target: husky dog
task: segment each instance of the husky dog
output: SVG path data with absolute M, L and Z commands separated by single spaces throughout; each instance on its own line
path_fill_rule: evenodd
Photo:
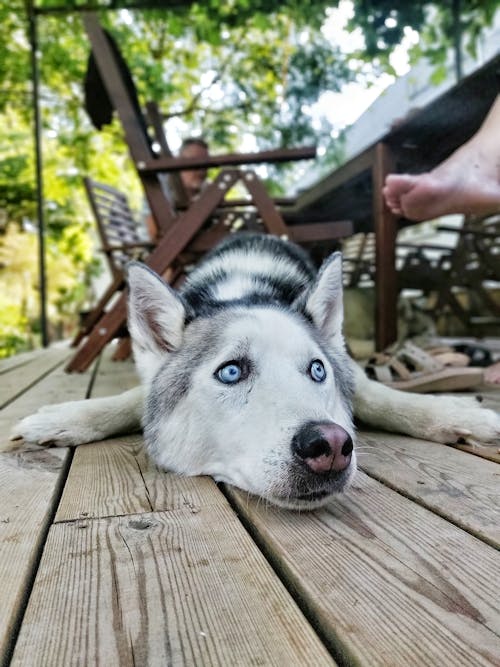
M 139 429 L 142 421 L 146 450 L 159 467 L 185 475 L 211 475 L 215 480 L 230 483 L 281 506 L 292 508 L 315 508 L 348 486 L 356 470 L 352 413 L 374 426 L 440 442 L 495 442 L 500 436 L 500 415 L 480 407 L 474 399 L 404 394 L 369 380 L 347 354 L 342 334 L 343 307 L 340 252 L 333 254 L 317 273 L 305 253 L 297 246 L 272 236 L 239 234 L 228 238 L 191 273 L 180 294 L 175 292 L 146 266 L 133 262 L 129 268 L 129 327 L 141 387 L 117 396 L 50 406 L 20 422 L 13 435 L 14 440 L 29 445 L 76 445 Z

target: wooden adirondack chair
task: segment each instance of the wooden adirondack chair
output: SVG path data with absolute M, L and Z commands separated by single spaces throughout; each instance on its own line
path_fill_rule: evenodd
M 210 185 L 185 210 L 175 211 L 165 194 L 159 176 L 163 172 L 171 175 L 182 207 L 182 184 L 177 176 L 182 169 L 288 161 L 298 159 L 309 159 L 315 155 L 315 148 L 282 149 L 257 153 L 211 156 L 203 160 L 172 157 L 162 131 L 160 119 L 154 105 L 147 108 L 162 154 L 155 154 L 128 69 L 112 39 L 101 27 L 94 14 L 85 14 L 84 24 L 92 46 L 92 56 L 100 77 L 102 86 L 111 106 L 117 113 L 122 125 L 126 141 L 158 230 L 155 248 L 145 261 L 149 266 L 162 275 L 177 262 L 182 263 L 182 253 L 190 253 L 208 249 L 235 227 L 237 221 L 247 217 L 246 226 L 259 225 L 265 231 L 302 242 L 314 242 L 324 239 L 338 238 L 352 233 L 352 224 L 348 221 L 287 227 L 277 204 L 267 193 L 256 173 L 250 170 L 224 169 Z M 122 294 L 113 307 L 94 324 L 86 339 L 67 367 L 68 371 L 84 371 L 106 344 L 123 328 L 126 318 L 125 298 Z M 225 202 L 226 195 L 238 180 L 249 193 L 249 199 L 242 202 Z M 210 218 L 216 220 L 209 229 L 201 230 Z M 100 123 L 107 118 L 98 104 Z M 245 210 L 251 205 L 254 213 Z

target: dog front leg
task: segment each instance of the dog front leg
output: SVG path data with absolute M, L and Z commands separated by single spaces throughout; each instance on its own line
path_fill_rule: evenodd
M 139 386 L 120 394 L 108 397 L 75 401 L 42 407 L 38 412 L 23 419 L 14 427 L 9 443 L 3 447 L 4 451 L 11 449 L 56 446 L 73 446 L 105 439 L 115 435 L 140 431 L 143 411 L 143 388 Z
M 399 391 L 367 378 L 363 370 L 353 362 L 355 379 L 354 411 L 356 416 L 367 424 L 389 431 L 407 434 L 417 438 L 450 444 L 460 442 L 475 445 L 497 445 L 500 441 L 500 414 L 482 407 L 475 397 L 415 394 Z

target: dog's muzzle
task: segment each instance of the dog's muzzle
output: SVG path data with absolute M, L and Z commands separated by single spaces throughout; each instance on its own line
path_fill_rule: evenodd
M 353 447 L 352 437 L 340 426 L 332 422 L 308 422 L 302 426 L 294 436 L 291 445 L 293 455 L 304 463 L 311 472 L 321 475 L 341 473 L 348 468 L 351 462 Z

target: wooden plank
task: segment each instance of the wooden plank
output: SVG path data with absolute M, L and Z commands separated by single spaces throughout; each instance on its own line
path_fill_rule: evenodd
M 269 232 L 284 238 L 288 238 L 288 228 L 285 224 L 282 216 L 260 179 L 254 171 L 248 170 L 243 172 L 241 179 L 251 196 L 255 206 L 262 219 L 264 227 Z
M 457 444 L 450 444 L 449 446 L 490 461 L 497 463 L 500 463 L 500 448 L 496 449 L 492 447 L 467 445 Z
M 10 648 L 36 566 L 53 510 L 58 498 L 60 485 L 67 467 L 68 450 L 61 449 L 0 456 L 0 504 L 0 584 L 2 592 L 2 613 L 0 617 L 0 664 Z
M 31 452 L 0 454 L 0 589 L 2 593 L 2 612 L 0 616 L 0 665 L 9 652 L 39 556 L 46 533 L 60 493 L 60 487 L 65 477 L 69 456 L 69 449 L 51 449 Z M 32 413 L 43 404 L 52 403 L 84 397 L 90 380 L 90 373 L 69 377 L 64 373 L 61 367 L 43 378 L 0 412 L 0 447 L 6 444 L 11 428 L 18 419 Z M 54 356 L 49 353 L 50 363 L 54 363 Z
M 153 478 L 156 469 L 149 462 L 143 450 L 142 435 L 136 434 L 85 445 L 76 448 L 68 478 L 55 519 L 56 523 L 83 517 L 102 517 L 136 513 L 165 508 L 152 505 L 150 495 L 156 495 L 155 485 L 152 481 L 150 489 L 145 481 Z M 131 358 L 123 362 L 112 361 L 117 345 L 112 342 L 104 351 L 100 361 L 98 373 L 92 385 L 90 394 L 92 398 L 116 394 L 136 386 L 139 382 Z
M 107 346 L 103 353 L 100 361 L 98 373 L 92 386 L 90 396 L 93 398 L 117 394 L 132 388 L 139 384 L 139 379 L 135 370 L 133 359 L 129 358 L 123 361 L 114 361 L 112 358 L 119 344 L 113 342 Z
M 0 374 L 9 371 L 14 368 L 23 366 L 30 361 L 41 354 L 43 354 L 44 350 L 39 349 L 35 349 L 22 353 L 16 354 L 12 356 L 3 358 L 0 359 Z
M 388 486 L 415 500 L 473 534 L 495 546 L 500 547 L 500 468 L 497 464 L 447 446 L 403 436 L 378 432 L 361 431 L 358 436 L 360 454 L 360 464 L 363 470 Z
M 39 376 L 39 380 L 14 401 L 0 411 L 0 453 L 6 447 L 11 429 L 18 420 L 35 412 L 42 406 L 62 402 L 74 400 L 81 400 L 85 397 L 91 382 L 93 370 L 88 371 L 78 376 L 73 377 L 66 374 L 61 365 L 63 359 L 58 359 L 59 366 L 44 376 Z M 65 359 L 69 351 L 65 351 Z
M 0 616 L 0 665 L 10 649 L 35 570 L 55 504 L 58 498 L 60 485 L 67 467 L 68 449 L 55 449 L 44 451 L 20 453 L 0 456 L 0 585 L 2 592 L 2 612 Z
M 455 667 L 459 665 L 497 665 L 500 652 L 500 605 L 497 574 L 500 567 L 500 555 L 497 551 L 416 504 L 360 473 L 353 489 L 314 513 L 295 513 L 270 507 L 234 489 L 229 492 L 245 522 L 258 542 L 323 638 L 341 663 L 377 667 L 426 666 Z
M 188 509 L 123 517 L 62 523 L 51 528 L 11 665 L 151 665 L 305 665 L 331 665 L 333 661 L 281 583 L 228 506 L 212 506 L 195 512 Z
M 160 157 L 135 164 L 139 172 L 144 173 L 172 172 L 190 169 L 197 169 L 267 163 L 276 163 L 300 160 L 314 159 L 316 155 L 316 146 L 305 146 L 296 148 L 282 148 L 251 153 L 239 153 L 219 155 L 211 155 L 203 158 L 195 157 Z
M 185 508 L 195 511 L 213 504 L 226 504 L 226 500 L 211 479 L 206 477 L 188 478 L 162 472 L 148 459 L 142 445 L 142 436 L 136 435 L 78 447 L 75 454 L 54 522 L 59 522 L 78 519 L 83 517 L 98 518 L 162 510 L 170 511 Z
M 288 225 L 288 232 L 291 239 L 297 243 L 309 243 L 313 242 L 337 239 L 350 236 L 355 232 L 352 221 L 340 220 L 336 222 L 329 222 L 309 223 L 297 225 Z
M 141 470 L 136 460 L 141 456 L 142 436 L 130 436 L 122 440 L 116 439 L 94 444 L 83 445 L 76 448 L 69 473 L 54 521 L 59 522 L 88 517 L 89 518 L 115 516 L 151 511 L 152 507 L 148 497 L 148 491 L 141 476 Z
M 0 408 L 2 408 L 33 385 L 42 377 L 63 362 L 70 354 L 69 350 L 66 345 L 65 347 L 54 347 L 39 351 L 39 353 L 28 359 L 27 362 L 20 367 L 14 365 L 7 371 L 2 374 L 0 385 Z

